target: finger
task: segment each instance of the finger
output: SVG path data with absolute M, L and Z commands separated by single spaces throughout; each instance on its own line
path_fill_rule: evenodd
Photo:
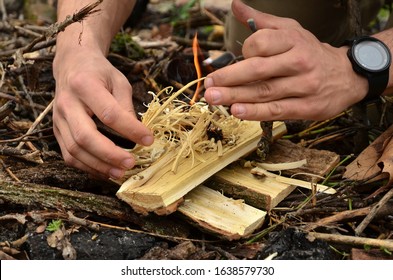
M 60 114 L 64 119 L 57 119 L 58 130 L 62 132 L 61 136 L 64 141 L 64 146 L 70 155 L 87 165 L 103 173 L 109 174 L 110 168 L 125 169 L 131 168 L 134 164 L 134 161 L 132 157 L 128 152 L 121 148 L 116 146 L 114 143 L 97 131 L 97 129 L 92 119 L 86 113 L 80 103 L 72 103 L 72 112 L 67 111 L 63 114 Z
M 249 36 L 244 42 L 242 50 L 244 58 L 257 57 L 264 57 L 276 55 L 284 53 L 290 50 L 295 46 L 296 42 L 295 42 L 297 34 L 297 30 L 287 30 L 261 29 Z
M 315 120 L 324 120 L 337 114 L 340 112 L 339 107 L 334 104 L 329 104 L 321 102 L 316 102 L 310 99 L 293 97 L 295 98 L 287 98 L 264 103 L 236 103 L 231 106 L 231 113 L 236 117 L 240 119 L 265 121 L 284 120 L 292 119 Z
M 229 87 L 241 85 L 258 81 L 264 81 L 276 77 L 280 77 L 293 76 L 299 73 L 299 71 L 303 70 L 303 67 L 298 67 L 301 62 L 297 61 L 299 57 L 284 54 L 272 57 L 253 57 L 228 66 L 215 71 L 207 76 L 205 80 L 205 87 L 207 91 L 212 87 Z
M 66 164 L 73 167 L 84 171 L 94 176 L 102 178 L 109 178 L 108 173 L 110 172 L 101 171 L 101 172 L 95 169 L 94 169 L 80 161 L 69 153 L 63 140 L 63 138 L 60 131 L 57 127 L 58 126 L 54 126 L 53 129 L 58 143 L 62 153 L 64 160 Z
M 292 28 L 296 28 L 300 26 L 296 21 L 292 19 L 279 17 L 269 14 L 258 11 L 245 4 L 240 0 L 234 0 L 232 3 L 232 11 L 236 18 L 241 22 L 247 26 L 247 19 L 253 18 L 255 21 L 257 29 L 269 28 L 271 29 Z
M 212 105 L 231 105 L 235 103 L 256 103 L 272 101 L 290 97 L 304 97 L 305 93 L 300 91 L 299 87 L 291 86 L 296 84 L 299 80 L 292 78 L 276 78 L 273 79 L 246 84 L 242 86 L 226 87 L 215 87 L 207 89 L 205 93 L 205 98 L 208 103 Z
M 121 106 L 119 104 L 112 95 L 101 85 L 95 84 L 88 90 L 91 92 L 95 92 L 95 95 L 87 94 L 83 95 L 86 100 L 83 101 L 87 104 L 90 104 L 90 108 L 103 123 L 121 134 L 125 137 L 139 144 L 147 146 L 153 144 L 153 139 L 152 132 L 139 121 L 137 119 L 134 113 L 128 111 Z M 100 96 L 100 100 L 97 100 L 96 96 Z M 117 94 L 121 94 L 118 91 Z
M 119 105 L 127 111 L 132 113 L 135 114 L 134 108 L 132 102 L 132 88 L 129 82 L 123 77 L 121 77 L 114 82 L 112 93 Z

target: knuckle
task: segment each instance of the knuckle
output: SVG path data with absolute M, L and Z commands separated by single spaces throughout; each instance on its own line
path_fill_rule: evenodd
M 299 22 L 294 19 L 290 18 L 286 18 L 285 21 L 286 19 L 286 25 L 289 27 L 296 27 L 296 28 L 300 26 Z
M 299 71 L 306 72 L 310 71 L 312 68 L 312 63 L 311 63 L 309 58 L 307 58 L 300 54 L 300 55 L 293 56 L 292 62 L 293 68 Z
M 270 83 L 262 82 L 264 83 L 260 83 L 256 89 L 257 89 L 257 92 L 258 100 L 263 100 L 267 97 L 270 96 L 272 89 L 269 84 Z
M 68 82 L 71 89 L 71 90 L 78 91 L 82 88 L 85 87 L 86 83 L 88 82 L 89 76 L 84 73 L 71 73 L 68 78 Z
M 67 144 L 67 149 L 71 155 L 77 155 L 81 151 L 81 147 L 85 147 L 87 145 L 88 141 L 88 136 L 83 129 L 76 129 L 73 135 L 73 142 Z
M 116 123 L 119 118 L 119 112 L 112 106 L 108 106 L 104 108 L 103 108 L 101 112 L 99 113 L 98 118 L 106 125 L 110 126 Z
M 283 109 L 280 103 L 281 102 L 278 102 L 274 101 L 267 104 L 270 105 L 266 108 L 268 108 L 268 113 L 270 114 L 270 118 L 273 119 L 280 119 L 283 113 Z
M 66 146 L 68 153 L 72 156 L 77 156 L 80 152 L 81 151 L 80 146 L 76 143 L 78 142 L 74 142 L 66 144 Z

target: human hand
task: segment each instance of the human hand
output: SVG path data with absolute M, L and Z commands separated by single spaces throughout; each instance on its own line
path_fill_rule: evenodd
M 126 138 L 139 144 L 146 145 L 152 144 L 153 138 L 151 131 L 138 121 L 133 108 L 131 95 L 133 90 L 126 77 L 109 63 L 107 59 L 99 52 L 81 50 L 77 52 L 73 52 L 69 55 L 57 55 L 54 64 L 54 73 L 56 81 L 56 93 L 53 111 L 54 132 L 60 146 L 65 162 L 70 165 L 96 175 L 108 177 L 115 179 L 121 178 L 126 170 L 134 166 L 135 162 L 131 154 L 118 146 L 99 132 L 92 118 L 94 114 L 106 125 L 118 132 Z
M 218 70 L 208 75 L 205 81 L 205 99 L 212 105 L 231 105 L 231 112 L 234 116 L 242 119 L 266 121 L 271 120 L 300 119 L 321 120 L 334 116 L 364 98 L 368 90 L 367 80 L 354 72 L 351 64 L 346 54 L 348 47 L 335 48 L 327 44 L 322 43 L 312 34 L 301 27 L 299 23 L 291 19 L 278 17 L 257 11 L 245 5 L 239 0 L 233 0 L 232 5 L 232 10 L 237 19 L 246 25 L 247 19 L 253 18 L 259 30 L 247 38 L 242 48 L 244 60 Z

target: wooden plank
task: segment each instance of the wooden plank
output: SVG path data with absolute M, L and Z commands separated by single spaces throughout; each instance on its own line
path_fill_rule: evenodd
M 266 212 L 245 204 L 242 200 L 236 200 L 226 197 L 219 192 L 201 185 L 196 188 L 187 194 L 183 204 L 179 206 L 178 211 L 184 215 L 187 219 L 202 229 L 225 239 L 232 240 L 239 239 L 250 235 L 263 224 L 266 214 Z
M 177 206 L 182 202 L 184 196 L 207 179 L 231 163 L 255 150 L 256 146 L 260 139 L 261 131 L 259 122 L 251 121 L 243 121 L 242 133 L 239 135 L 235 145 L 223 147 L 222 156 L 219 156 L 217 152 L 207 152 L 198 156 L 198 160 L 194 160 L 189 157 L 181 159 L 176 173 L 171 171 L 171 162 L 167 161 L 163 164 L 159 160 L 145 170 L 154 169 L 154 172 L 150 172 L 150 178 L 146 181 L 145 176 L 133 176 L 122 184 L 117 194 L 118 197 L 133 207 L 134 210 L 140 213 L 156 212 L 158 214 L 169 214 L 176 210 Z M 286 132 L 285 124 L 281 122 L 276 122 L 273 129 L 274 136 L 278 137 Z M 139 180 L 145 180 L 141 186 Z

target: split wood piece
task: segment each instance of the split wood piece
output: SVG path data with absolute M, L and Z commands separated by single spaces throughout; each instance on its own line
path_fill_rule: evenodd
M 172 164 L 169 163 L 164 165 L 158 160 L 150 167 L 145 170 L 148 174 L 150 169 L 156 169 L 151 178 L 142 185 L 135 181 L 135 175 L 122 184 L 116 195 L 122 200 L 131 205 L 136 212 L 146 214 L 149 212 L 154 212 L 160 215 L 165 215 L 174 212 L 182 201 L 184 196 L 207 179 L 231 163 L 255 150 L 260 139 L 261 133 L 259 122 L 253 121 L 244 121 L 243 124 L 245 126 L 244 133 L 240 136 L 235 145 L 224 149 L 222 156 L 218 156 L 218 152 L 207 152 L 198 156 L 202 160 L 193 161 L 193 158 L 182 158 L 179 163 L 177 173 L 171 171 Z M 273 134 L 277 138 L 286 132 L 286 125 L 282 122 L 276 122 L 273 129 Z M 154 166 L 157 164 L 161 165 L 159 170 Z
M 273 178 L 267 177 L 257 177 L 250 172 L 250 169 L 240 166 L 240 163 L 234 163 L 217 173 L 208 181 L 207 186 L 219 191 L 221 191 L 225 194 L 235 198 L 241 198 L 248 204 L 255 207 L 269 211 L 290 194 L 296 187 L 288 184 L 279 182 Z
M 212 188 L 221 191 L 230 196 L 244 199 L 246 203 L 255 207 L 269 211 L 289 195 L 296 187 L 296 186 L 283 182 L 278 182 L 276 179 L 268 177 L 258 177 L 250 173 L 250 169 L 244 168 L 238 163 L 234 163 L 217 173 L 208 181 L 207 185 Z M 279 139 L 271 146 L 271 152 L 266 160 L 271 163 L 279 163 L 300 161 L 306 159 L 307 163 L 303 167 L 282 171 L 288 176 L 298 173 L 301 174 L 313 174 L 317 176 L 323 176 L 330 172 L 337 164 L 340 160 L 340 156 L 333 152 L 321 150 L 304 148 L 288 140 Z M 306 179 L 303 175 L 301 178 Z
M 288 183 L 280 182 L 273 178 L 267 177 L 258 177 L 250 173 L 250 169 L 244 168 L 238 163 L 234 163 L 217 173 L 208 181 L 207 186 L 223 192 L 227 195 L 237 198 L 243 198 L 247 204 L 255 207 L 269 211 L 289 195 L 296 187 Z M 308 163 L 299 168 L 282 171 L 289 176 L 297 173 L 308 174 L 313 174 L 317 176 L 323 176 L 330 172 L 339 162 L 339 155 L 333 152 L 321 150 L 304 148 L 288 140 L 278 139 L 272 146 L 267 161 L 271 163 L 276 163 L 293 162 L 306 159 Z
M 245 204 L 243 200 L 236 200 L 226 197 L 219 192 L 204 186 L 200 185 L 187 194 L 183 204 L 178 207 L 178 212 L 182 213 L 189 220 L 203 230 L 213 233 L 224 239 L 231 240 L 235 240 L 249 236 L 251 234 L 263 224 L 266 214 L 266 212 Z

